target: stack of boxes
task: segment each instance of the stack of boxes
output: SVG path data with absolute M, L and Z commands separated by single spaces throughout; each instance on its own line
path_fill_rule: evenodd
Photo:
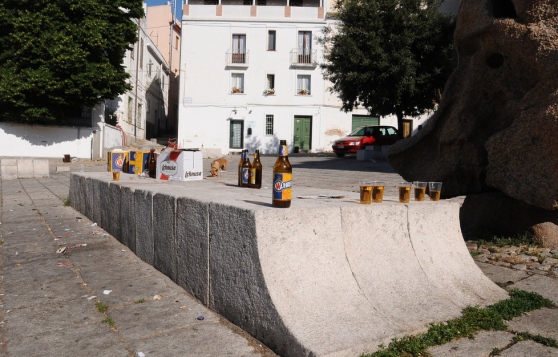
M 133 174 L 141 174 L 145 171 L 148 171 L 148 167 L 149 151 L 135 150 L 130 151 L 130 160 L 129 169 L 128 173 Z
M 177 180 L 181 181 L 202 180 L 203 164 L 202 154 L 200 150 L 184 149 L 178 150 L 166 150 L 160 153 L 157 158 L 157 179 L 164 180 Z
M 170 150 L 168 149 L 158 154 L 155 153 L 156 163 L 156 178 L 162 180 L 176 180 L 180 181 L 203 180 L 203 160 L 201 151 L 194 149 L 190 149 Z M 120 149 L 116 149 L 108 152 L 108 172 L 120 171 L 126 173 L 135 174 L 139 175 L 148 170 L 149 151 L 143 150 L 132 150 L 128 151 Z
M 128 172 L 129 162 L 129 151 L 126 151 L 119 149 L 108 152 L 108 171 L 113 172 L 117 171 Z

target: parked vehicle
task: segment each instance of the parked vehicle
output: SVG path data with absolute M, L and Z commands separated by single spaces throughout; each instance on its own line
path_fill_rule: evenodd
M 398 134 L 397 129 L 391 126 L 364 126 L 355 129 L 347 136 L 335 141 L 332 146 L 334 152 L 338 157 L 342 157 L 348 153 L 355 153 L 359 150 L 363 149 L 368 145 L 390 145 L 394 143 L 398 140 Z

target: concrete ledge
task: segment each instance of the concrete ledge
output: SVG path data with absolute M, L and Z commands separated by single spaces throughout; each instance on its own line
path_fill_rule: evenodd
M 269 191 L 242 189 L 207 180 L 191 182 L 164 182 L 123 174 L 118 182 L 112 182 L 110 172 L 88 172 L 71 174 L 70 194 L 72 206 L 93 220 L 100 217 L 100 225 L 147 262 L 163 272 L 206 305 L 256 337 L 282 356 L 352 356 L 376 350 L 378 345 L 400 336 L 426 330 L 429 323 L 444 321 L 459 316 L 462 309 L 470 305 L 487 305 L 507 297 L 506 293 L 483 275 L 471 258 L 463 240 L 459 223 L 460 203 L 452 201 L 399 203 L 395 197 L 386 197 L 383 204 L 358 205 L 358 192 L 331 192 L 346 195 L 342 200 L 294 200 L 290 209 L 273 209 Z M 324 191 L 295 187 L 295 195 L 315 195 Z
M 47 159 L 2 159 L 0 162 L 0 174 L 4 180 L 11 180 L 21 178 L 32 178 L 49 177 L 49 163 Z
M 17 160 L 15 159 L 2 159 L 0 162 L 0 172 L 3 180 L 11 180 L 16 179 L 18 178 L 17 173 Z

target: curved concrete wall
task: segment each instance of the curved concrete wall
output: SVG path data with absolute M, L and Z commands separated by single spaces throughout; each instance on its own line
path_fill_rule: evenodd
M 379 344 L 404 335 L 426 330 L 429 323 L 444 321 L 459 316 L 462 309 L 470 305 L 487 305 L 507 297 L 506 293 L 484 276 L 474 263 L 465 246 L 459 226 L 459 203 L 449 201 L 402 204 L 389 197 L 381 204 L 359 205 L 357 193 L 344 192 L 344 200 L 294 200 L 291 209 L 276 209 L 270 206 L 270 190 L 247 190 L 206 180 L 186 183 L 155 181 L 124 174 L 118 183 L 110 182 L 110 173 L 78 173 L 71 176 L 70 199 L 75 208 L 95 221 L 143 259 L 164 273 L 212 309 L 223 315 L 283 356 L 352 356 L 376 350 Z M 320 193 L 311 189 L 297 188 L 297 195 L 311 195 Z

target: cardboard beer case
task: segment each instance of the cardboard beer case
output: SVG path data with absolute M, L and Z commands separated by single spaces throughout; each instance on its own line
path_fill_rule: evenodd
M 132 150 L 129 155 L 130 159 L 129 160 L 129 169 L 128 173 L 133 174 L 140 174 L 149 168 L 148 167 L 149 151 L 136 150 Z
M 127 172 L 129 161 L 129 151 L 125 151 L 120 149 L 116 149 L 108 152 L 108 171 L 111 172 L 120 171 Z
M 175 180 L 182 181 L 203 180 L 203 160 L 201 151 L 194 149 L 180 149 L 178 150 L 166 150 L 160 153 L 157 157 L 157 179 L 164 180 Z

